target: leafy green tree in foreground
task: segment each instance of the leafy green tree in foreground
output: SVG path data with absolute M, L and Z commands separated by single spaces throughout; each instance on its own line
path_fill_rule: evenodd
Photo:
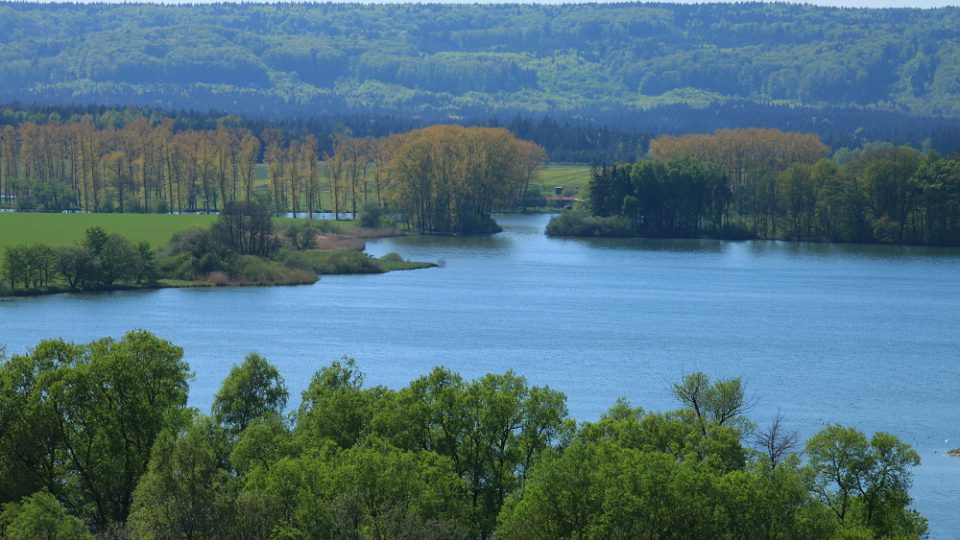
M 816 495 L 836 516 L 837 520 L 848 527 L 864 530 L 877 537 L 918 537 L 926 532 L 926 520 L 908 506 L 912 502 L 908 492 L 911 484 L 910 468 L 919 465 L 920 458 L 917 452 L 891 434 L 879 432 L 869 439 L 862 433 L 853 428 L 831 425 L 809 440 L 806 447 Z
M 647 414 L 622 402 L 594 424 L 587 424 L 563 454 L 550 454 L 534 468 L 524 491 L 508 500 L 499 518 L 498 537 L 528 539 L 579 538 L 828 538 L 836 529 L 835 522 L 827 512 L 810 497 L 796 459 L 774 470 L 762 462 L 741 463 L 739 467 L 717 469 L 711 455 L 743 454 L 737 439 L 711 433 L 708 441 L 701 440 L 700 427 L 688 415 Z M 708 455 L 701 454 L 702 445 L 712 449 Z
M 374 395 L 362 389 L 364 376 L 352 358 L 345 357 L 340 361 L 335 361 L 315 374 L 308 387 L 303 393 L 300 407 L 297 416 L 297 435 L 305 445 L 315 444 L 325 440 L 330 441 L 342 448 L 348 448 L 359 442 L 372 414 L 369 402 Z
M 82 521 L 68 514 L 55 497 L 43 491 L 24 497 L 20 503 L 10 503 L 3 505 L 0 515 L 0 538 L 7 540 L 93 540 L 92 536 L 87 530 Z
M 30 354 L 14 356 L 0 366 L 0 472 L 5 480 L 0 491 L 4 500 L 15 500 L 44 488 L 64 504 L 70 513 L 90 522 L 95 530 L 103 530 L 112 523 L 125 521 L 132 502 L 133 492 L 141 476 L 146 470 L 154 440 L 161 431 L 180 424 L 186 401 L 188 369 L 182 359 L 182 349 L 141 330 L 128 333 L 119 342 L 107 337 L 81 346 L 58 340 L 42 341 Z
M 177 434 L 165 431 L 159 435 L 154 446 L 148 471 L 144 474 L 136 489 L 134 507 L 130 516 L 129 527 L 133 538 L 177 538 L 198 539 L 233 538 L 229 525 L 234 519 L 233 512 L 235 495 L 230 492 L 231 475 L 225 468 L 228 450 L 227 435 L 211 418 L 197 416 L 187 429 Z
M 776 461 L 767 454 L 751 452 L 741 442 L 749 425 L 739 417 L 744 401 L 739 378 L 710 382 L 706 374 L 693 373 L 674 386 L 674 393 L 686 408 L 665 414 L 648 414 L 621 401 L 597 422 L 584 424 L 566 451 L 547 454 L 534 468 L 525 487 L 507 500 L 498 520 L 497 537 L 511 539 L 600 538 L 922 538 L 926 532 L 926 521 L 909 507 L 910 468 L 920 463 L 915 451 L 891 435 L 879 432 L 868 442 L 864 433 L 832 425 L 812 438 L 806 447 L 810 463 L 805 465 L 795 453 L 783 457 L 781 436 L 771 435 L 777 449 Z
M 117 340 L 103 339 L 82 346 L 52 339 L 0 365 L 0 538 L 89 538 L 89 533 L 138 539 L 352 539 L 759 538 L 763 539 L 922 538 L 927 522 L 909 507 L 910 469 L 920 462 L 916 452 L 893 436 L 882 432 L 869 437 L 854 429 L 831 425 L 808 441 L 805 459 L 792 451 L 793 441 L 778 423 L 754 438 L 758 451 L 744 444 L 753 427 L 742 415 L 748 404 L 740 378 L 713 380 L 701 372 L 688 375 L 672 388 L 682 407 L 662 413 L 647 412 L 621 399 L 597 421 L 576 426 L 568 417 L 563 393 L 530 385 L 512 371 L 469 380 L 440 367 L 399 390 L 363 386 L 363 374 L 349 357 L 318 370 L 293 417 L 283 417 L 287 393 L 275 367 L 253 353 L 232 370 L 216 398 L 213 417 L 186 408 L 186 368 L 179 349 L 141 330 Z
M 277 369 L 256 353 L 250 353 L 241 365 L 234 366 L 215 398 L 212 408 L 214 417 L 232 433 L 237 434 L 243 431 L 252 421 L 270 414 L 281 415 L 286 405 L 289 393 Z

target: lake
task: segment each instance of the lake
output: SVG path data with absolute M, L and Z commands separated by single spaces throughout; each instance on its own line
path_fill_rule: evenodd
M 924 464 L 914 471 L 914 505 L 930 519 L 932 538 L 956 537 L 960 530 L 960 459 L 944 455 L 960 441 L 960 250 L 867 246 L 695 240 L 550 239 L 543 235 L 548 215 L 499 215 L 504 233 L 482 238 L 406 237 L 368 242 L 368 252 L 379 256 L 394 250 L 407 258 L 441 263 L 440 268 L 367 276 L 325 276 L 314 285 L 293 287 L 142 291 L 10 299 L 0 302 L 0 340 L 11 354 L 25 352 L 41 338 L 59 336 L 82 342 L 143 327 L 181 346 L 196 375 L 191 385 L 191 404 L 207 411 L 223 377 L 250 351 L 258 351 L 279 367 L 295 397 L 318 368 L 346 354 L 356 358 L 369 383 L 398 388 L 442 363 L 468 378 L 513 369 L 537 385 L 548 385 L 566 393 L 572 417 L 593 421 L 621 395 L 650 411 L 676 408 L 668 387 L 687 373 L 700 370 L 714 377 L 742 376 L 755 403 L 748 416 L 763 426 L 779 411 L 804 440 L 829 422 L 894 433 L 918 449 Z

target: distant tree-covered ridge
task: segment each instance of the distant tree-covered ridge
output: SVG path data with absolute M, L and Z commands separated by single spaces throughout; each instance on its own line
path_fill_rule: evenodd
M 748 238 L 779 238 L 792 240 L 943 245 L 960 246 L 960 159 L 945 158 L 935 151 L 921 152 L 912 148 L 879 143 L 855 150 L 841 149 L 828 158 L 828 149 L 814 137 L 771 130 L 722 130 L 715 134 L 657 138 L 651 142 L 649 159 L 630 164 L 619 164 L 595 168 L 587 193 L 579 200 L 578 210 L 559 216 L 550 222 L 546 233 L 557 236 L 638 236 Z
M 679 104 L 698 106 L 725 103 L 853 108 L 860 111 L 881 110 L 931 116 L 960 117 L 960 9 L 844 9 L 760 2 L 735 4 L 588 4 L 542 5 L 212 4 L 208 5 L 0 3 L 0 99 L 33 102 L 131 103 L 168 107 L 213 108 L 252 113 L 373 111 L 425 116 L 458 117 L 496 114 L 560 112 L 585 115 L 634 111 Z M 735 111 L 727 109 L 724 121 L 735 122 Z
M 232 368 L 213 401 L 210 416 L 187 406 L 189 371 L 182 349 L 141 329 L 117 339 L 105 338 L 84 344 L 45 339 L 29 352 L 0 362 L 0 538 L 88 538 L 177 539 L 386 539 L 782 538 L 813 539 L 925 537 L 927 520 L 911 508 L 912 469 L 921 461 L 916 451 L 890 433 L 865 434 L 854 428 L 830 424 L 802 445 L 778 415 L 769 426 L 757 428 L 745 415 L 750 403 L 740 378 L 713 380 L 704 373 L 690 373 L 671 387 L 680 408 L 666 412 L 646 411 L 621 399 L 595 422 L 578 422 L 569 417 L 564 394 L 545 386 L 536 386 L 512 371 L 467 380 L 442 366 L 398 389 L 364 385 L 364 374 L 349 357 L 318 369 L 293 412 L 287 410 L 289 391 L 279 370 L 254 352 Z

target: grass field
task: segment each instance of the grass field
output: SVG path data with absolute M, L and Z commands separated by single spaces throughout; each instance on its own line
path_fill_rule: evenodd
M 570 165 L 548 164 L 538 173 L 538 182 L 542 185 L 538 186 L 545 196 L 550 196 L 554 195 L 554 187 L 559 186 L 564 186 L 564 195 L 575 195 L 578 187 L 584 188 L 588 185 L 590 178 L 590 167 L 585 165 Z
M 207 215 L 114 214 L 61 214 L 39 213 L 0 213 L 0 249 L 6 246 L 23 243 L 29 244 L 40 242 L 53 246 L 73 244 L 83 239 L 86 228 L 100 226 L 109 233 L 119 233 L 134 242 L 146 241 L 155 247 L 166 244 L 175 232 L 194 225 L 206 226 L 212 224 L 218 217 Z

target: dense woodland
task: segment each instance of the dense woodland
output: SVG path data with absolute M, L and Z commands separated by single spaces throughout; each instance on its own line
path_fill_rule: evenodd
M 255 353 L 233 368 L 216 395 L 209 415 L 186 406 L 190 371 L 180 348 L 141 330 L 82 345 L 52 339 L 0 363 L 0 536 L 14 540 L 41 537 L 69 540 L 85 538 L 283 538 L 487 538 L 526 539 L 585 538 L 920 538 L 927 521 L 910 508 L 911 469 L 920 461 L 914 449 L 887 432 L 868 435 L 846 426 L 830 425 L 801 445 L 779 416 L 768 426 L 757 427 L 743 415 L 749 404 L 741 379 L 712 380 L 703 373 L 689 374 L 672 386 L 680 408 L 662 413 L 646 411 L 620 400 L 597 421 L 577 423 L 568 416 L 563 393 L 530 384 L 512 371 L 469 380 L 441 367 L 399 389 L 366 386 L 359 367 L 347 357 L 317 370 L 294 410 L 288 410 L 289 393 L 279 371 Z
M 775 131 L 731 130 L 707 136 L 661 137 L 651 142 L 649 159 L 635 163 L 599 167 L 593 173 L 588 197 L 583 197 L 581 211 L 561 216 L 548 227 L 548 234 L 583 236 L 662 236 L 689 237 L 710 235 L 725 238 L 780 238 L 794 240 L 960 245 L 960 160 L 945 158 L 935 151 L 921 152 L 912 148 L 879 143 L 855 150 L 843 149 L 826 158 L 826 148 L 814 138 Z
M 356 216 L 365 205 L 399 214 L 399 219 L 423 232 L 469 233 L 493 230 L 489 215 L 492 210 L 521 206 L 536 172 L 546 158 L 545 150 L 533 143 L 519 140 L 503 128 L 436 126 L 382 138 L 352 137 L 343 132 L 332 135 L 330 153 L 320 153 L 318 139 L 310 133 L 288 141 L 279 129 L 267 128 L 258 137 L 245 128 L 218 125 L 215 130 L 183 130 L 175 133 L 173 120 L 166 119 L 154 124 L 142 116 L 118 128 L 110 125 L 102 129 L 89 114 L 74 122 L 23 123 L 0 127 L 0 205 L 22 210 L 110 212 L 220 212 L 232 203 L 257 201 L 278 215 L 289 212 L 311 216 L 320 210 Z M 262 155 L 267 177 L 261 181 L 257 175 L 258 158 Z
M 214 109 L 270 117 L 342 114 L 394 114 L 418 123 L 497 117 L 501 123 L 518 114 L 584 120 L 660 134 L 711 130 L 724 127 L 769 127 L 816 132 L 833 147 L 848 145 L 859 128 L 868 139 L 918 145 L 925 139 L 956 139 L 960 102 L 960 8 L 873 10 L 765 3 L 684 5 L 654 4 L 480 5 L 224 4 L 194 6 L 0 3 L 0 99 L 33 103 L 143 105 L 166 108 Z

